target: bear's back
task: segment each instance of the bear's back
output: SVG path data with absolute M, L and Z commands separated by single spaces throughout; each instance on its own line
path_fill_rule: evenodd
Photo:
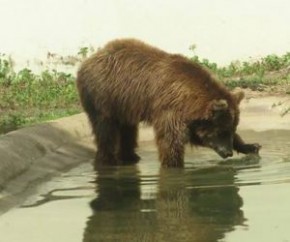
M 126 53 L 129 55 L 136 54 L 147 55 L 152 57 L 161 58 L 165 58 L 169 56 L 169 54 L 164 51 L 157 48 L 149 45 L 139 40 L 135 39 L 118 39 L 110 42 L 106 44 L 103 48 L 105 52 L 110 54 L 114 54 L 121 51 Z
M 206 108 L 207 103 L 214 99 L 227 99 L 231 104 L 232 102 L 230 93 L 219 83 L 211 75 L 208 71 L 198 64 L 181 55 L 168 53 L 164 51 L 134 39 L 118 39 L 110 42 L 83 63 L 78 73 L 78 86 L 79 90 L 86 89 L 91 95 L 96 108 L 115 116 L 121 117 L 128 120 L 139 119 L 144 120 L 151 120 L 151 116 L 171 108 L 177 110 L 183 113 L 199 113 Z

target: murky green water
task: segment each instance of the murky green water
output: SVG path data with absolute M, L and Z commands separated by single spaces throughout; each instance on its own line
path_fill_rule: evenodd
M 11 210 L 0 217 L 0 228 L 1 242 L 59 242 L 67 242 L 124 241 L 225 241 L 231 242 L 240 241 L 261 241 L 265 242 L 290 241 L 290 131 L 268 131 L 263 133 L 244 132 L 244 136 L 251 141 L 257 141 L 263 145 L 260 158 L 241 155 L 222 162 L 215 153 L 206 149 L 188 150 L 185 169 L 161 169 L 157 160 L 157 152 L 155 146 L 151 143 L 143 143 L 139 153 L 143 159 L 137 166 L 108 168 L 94 172 L 90 164 L 84 164 L 59 177 L 39 187 L 37 194 L 26 199 L 20 207 Z

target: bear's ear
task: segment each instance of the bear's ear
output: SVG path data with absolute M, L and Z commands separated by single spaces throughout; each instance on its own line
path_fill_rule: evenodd
M 217 100 L 213 100 L 210 105 L 210 109 L 211 117 L 214 119 L 216 119 L 221 116 L 224 112 L 228 110 L 228 102 L 224 99 L 221 99 Z
M 238 92 L 234 92 L 232 95 L 237 103 L 238 104 L 240 104 L 241 100 L 243 99 L 245 95 L 243 91 L 236 91 Z
M 212 110 L 215 111 L 222 111 L 227 109 L 228 108 L 228 104 L 226 100 L 224 99 L 220 99 L 218 100 L 214 100 L 212 103 Z

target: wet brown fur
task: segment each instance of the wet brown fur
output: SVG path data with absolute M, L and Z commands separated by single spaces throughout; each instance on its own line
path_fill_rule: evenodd
M 180 55 L 170 54 L 137 40 L 131 39 L 123 39 L 110 42 L 96 53 L 83 62 L 78 72 L 77 79 L 77 84 L 82 104 L 90 120 L 96 140 L 98 150 L 96 158 L 97 162 L 108 164 L 124 164 L 130 161 L 134 162 L 138 160 L 135 150 L 137 145 L 138 125 L 142 121 L 153 126 L 156 137 L 156 141 L 159 151 L 159 157 L 163 166 L 183 166 L 184 145 L 188 142 L 199 145 L 200 141 L 189 134 L 189 126 L 192 121 L 203 121 L 212 119 L 211 102 L 218 100 L 226 100 L 232 124 L 236 128 L 239 118 L 238 104 L 242 95 L 233 95 L 211 76 L 209 72 L 197 64 Z M 229 120 L 225 120 L 221 125 L 228 125 Z

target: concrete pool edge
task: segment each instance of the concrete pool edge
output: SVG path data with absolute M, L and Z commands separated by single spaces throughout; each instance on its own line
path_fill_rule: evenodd
M 29 185 L 45 177 L 60 173 L 64 170 L 71 168 L 89 160 L 94 156 L 95 148 L 91 131 L 86 115 L 83 113 L 35 125 L 10 132 L 0 137 L 0 200 L 5 192 L 11 195 L 19 193 L 26 189 Z M 153 139 L 153 132 L 151 128 L 147 127 L 143 127 L 140 131 L 140 141 L 148 141 Z
M 44 169 L 48 174 L 51 170 L 60 171 L 69 166 L 76 165 L 82 161 L 82 159 L 74 159 L 70 162 L 61 162 L 54 156 L 68 153 L 65 151 L 71 149 L 78 150 L 76 153 L 83 153 L 82 149 L 92 152 L 93 148 L 91 144 L 91 132 L 84 114 L 79 114 L 60 119 L 13 131 L 0 137 L 0 188 L 3 189 L 11 181 L 31 168 L 35 168 L 45 175 Z M 51 156 L 50 163 L 46 163 L 49 157 Z

